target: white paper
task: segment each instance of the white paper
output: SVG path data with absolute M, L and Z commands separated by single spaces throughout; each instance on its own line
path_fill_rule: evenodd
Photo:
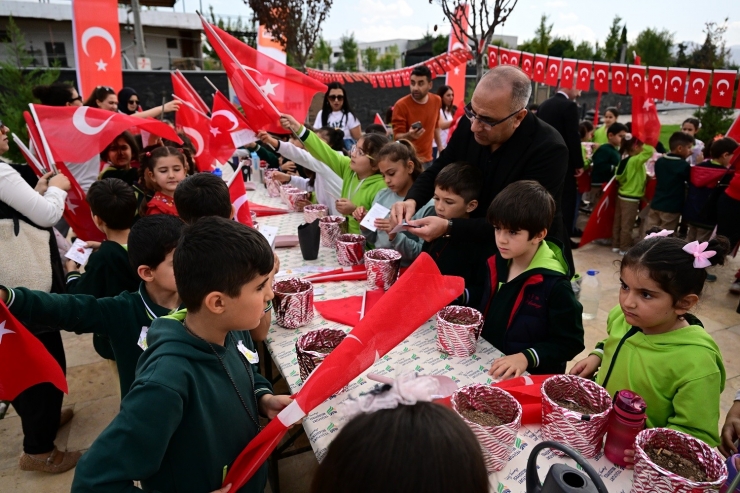
M 71 248 L 65 253 L 65 257 L 70 259 L 82 266 L 86 265 L 87 262 L 93 250 L 92 248 L 86 248 L 86 242 L 80 239 L 76 239 Z
M 249 129 L 244 129 L 242 130 L 238 130 L 231 133 L 232 140 L 235 146 L 238 148 L 254 142 L 257 140 L 256 133 Z
M 403 223 L 399 224 L 391 230 L 389 234 L 395 234 L 401 231 L 405 231 L 408 230 L 413 229 L 416 227 L 409 225 L 404 219 Z
M 376 219 L 382 219 L 386 218 L 389 214 L 391 210 L 378 203 L 374 204 L 363 219 L 360 224 L 363 227 L 371 231 L 375 232 L 377 229 L 374 224 Z
M 277 235 L 278 231 L 278 227 L 265 225 L 260 225 L 259 231 L 267 240 L 271 248 L 274 247 L 275 239 Z

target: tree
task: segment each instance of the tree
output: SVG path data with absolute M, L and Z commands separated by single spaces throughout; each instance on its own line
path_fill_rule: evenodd
M 566 57 L 571 58 L 575 58 L 581 60 L 594 60 L 596 57 L 596 49 L 587 41 L 582 41 L 570 52 L 565 54 Z
M 254 16 L 286 50 L 299 67 L 305 67 L 320 37 L 322 25 L 326 19 L 331 8 L 333 0 L 242 0 L 254 11 Z
M 379 63 L 378 54 L 379 49 L 368 47 L 363 52 L 363 61 L 364 67 L 366 71 L 376 71 L 378 67 Z
M 25 36 L 10 16 L 7 25 L 7 41 L 3 42 L 6 59 L 0 63 L 0 120 L 27 144 L 28 138 L 23 112 L 28 110 L 28 103 L 37 102 L 32 93 L 33 88 L 37 85 L 47 85 L 57 81 L 60 71 L 56 68 L 32 68 L 33 59 L 27 50 Z M 3 157 L 20 164 L 25 161 L 12 138 L 9 138 L 10 149 Z
M 449 35 L 438 35 L 434 40 L 432 46 L 432 53 L 434 57 L 438 55 L 447 52 L 449 44 Z
M 357 43 L 354 37 L 354 33 L 340 37 L 340 47 L 342 54 L 336 64 L 335 67 L 337 71 L 356 72 L 358 69 L 358 48 Z
M 613 20 L 609 30 L 609 33 L 604 43 L 604 60 L 610 62 L 618 62 L 621 49 L 621 46 L 619 42 L 620 38 L 621 26 L 620 24 L 622 20 L 617 14 Z
M 619 44 L 617 56 L 619 63 L 625 63 L 627 54 L 626 50 L 628 46 L 626 23 L 622 28 Z
M 230 18 L 225 19 L 221 17 L 217 18 L 214 12 L 213 6 L 209 4 L 209 11 L 210 23 L 227 32 L 241 41 L 256 49 L 256 37 L 257 35 L 255 22 L 253 20 L 250 27 L 242 21 L 241 17 L 237 17 L 235 21 Z M 208 42 L 203 42 L 204 64 L 204 70 L 211 70 L 221 69 L 222 65 L 218 56 Z
M 487 47 L 490 43 L 496 27 L 504 24 L 517 4 L 519 0 L 467 0 L 467 8 L 463 7 L 460 0 L 437 0 L 441 5 L 444 14 L 451 24 L 456 32 L 461 33 L 461 37 L 466 37 L 468 45 L 472 48 L 476 67 L 476 83 L 482 78 L 484 67 L 484 55 L 487 55 Z
M 390 70 L 394 69 L 396 65 L 396 61 L 400 56 L 400 51 L 397 45 L 393 45 L 388 47 L 386 52 L 379 58 L 379 69 L 382 71 Z
M 683 67 L 687 68 L 690 67 L 690 61 L 689 56 L 687 52 L 688 47 L 686 43 L 682 42 L 677 45 L 677 52 L 675 64 L 678 67 Z
M 548 56 L 563 57 L 567 55 L 571 55 L 575 50 L 573 42 L 571 39 L 565 38 L 556 37 L 552 42 L 547 52 Z
M 524 52 L 529 52 L 539 54 L 547 54 L 549 50 L 552 39 L 551 32 L 553 28 L 553 24 L 547 24 L 548 16 L 544 13 L 541 17 L 540 22 L 535 32 L 534 38 L 526 41 L 518 45 L 518 49 Z
M 311 57 L 307 63 L 308 66 L 315 68 L 322 69 L 325 64 L 328 68 L 330 65 L 332 52 L 333 52 L 331 45 L 327 41 L 322 38 L 320 38 L 313 52 Z
M 639 33 L 635 41 L 628 50 L 630 54 L 634 51 L 641 57 L 642 64 L 645 65 L 668 67 L 674 65 L 674 59 L 672 55 L 673 39 L 674 35 L 667 30 L 660 31 L 650 28 L 648 28 Z

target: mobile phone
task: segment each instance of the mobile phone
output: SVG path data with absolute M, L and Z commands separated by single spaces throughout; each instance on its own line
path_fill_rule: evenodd
M 417 130 L 422 128 L 422 125 L 420 121 L 417 121 L 411 125 L 411 128 Z

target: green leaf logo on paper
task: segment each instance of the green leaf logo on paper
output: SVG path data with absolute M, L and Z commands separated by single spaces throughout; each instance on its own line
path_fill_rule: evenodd
M 298 373 L 297 374 L 296 370 L 292 370 L 289 376 L 291 376 L 292 377 L 297 375 Z
M 515 440 L 515 446 L 517 449 L 521 448 L 522 441 L 521 439 L 517 437 Z
M 293 358 L 290 363 L 291 364 L 297 364 L 297 358 Z
M 383 359 L 386 361 L 390 361 L 391 359 L 389 355 L 385 355 L 384 357 L 383 355 Z
M 333 433 L 337 431 L 337 430 L 336 426 L 332 423 L 330 423 L 326 429 L 331 433 Z
M 330 406 L 326 411 L 326 414 L 329 416 L 336 414 L 338 412 L 332 407 L 334 406 Z
M 386 371 L 390 372 L 394 369 L 389 365 L 388 364 L 385 368 Z
M 488 378 L 486 382 L 486 384 L 490 384 L 489 385 L 493 383 L 492 379 L 490 378 Z
M 448 358 L 450 356 L 445 353 L 440 353 L 440 359 L 444 360 Z
M 481 359 L 480 357 L 475 354 L 473 354 L 472 356 L 471 354 L 471 359 L 475 361 Z
M 409 350 L 409 348 L 408 347 L 404 347 L 402 352 L 408 352 Z
M 357 381 L 357 382 L 359 385 L 363 385 L 367 383 L 361 376 Z
M 415 371 L 419 372 L 424 370 L 424 368 L 419 365 L 418 364 L 415 368 Z
M 416 360 L 419 359 L 419 356 L 415 355 L 417 354 L 412 354 L 411 357 L 412 360 Z
M 486 371 L 486 368 L 482 365 L 479 366 L 479 371 L 484 372 Z
M 450 371 L 453 370 L 453 366 L 452 368 L 449 364 L 444 366 L 446 371 Z

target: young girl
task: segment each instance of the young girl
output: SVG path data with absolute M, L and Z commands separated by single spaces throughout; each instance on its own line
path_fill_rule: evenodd
M 705 160 L 704 153 L 705 145 L 703 141 L 696 139 L 693 147 L 691 156 L 687 160 L 691 166 L 693 166 Z M 701 127 L 700 121 L 696 118 L 687 118 L 682 124 L 681 131 L 690 135 L 696 138 L 696 135 Z
M 97 179 L 101 180 L 107 178 L 117 178 L 121 179 L 131 186 L 138 180 L 138 170 L 132 166 L 133 156 L 138 155 L 138 147 L 134 137 L 130 132 L 125 131 L 114 139 L 100 154 L 101 160 L 105 163 L 105 167 L 101 172 Z
M 631 389 L 647 402 L 647 427 L 667 427 L 688 433 L 713 447 L 718 445 L 719 399 L 725 383 L 725 372 L 719 348 L 697 318 L 687 312 L 698 303 L 707 276 L 706 267 L 723 263 L 729 248 L 727 238 L 719 237 L 707 243 L 687 243 L 664 230 L 659 233 L 653 233 L 630 249 L 621 261 L 619 303 L 609 314 L 607 322 L 608 337 L 586 358 L 575 364 L 570 373 L 589 378 L 600 368 L 595 381 L 613 395 L 621 389 Z
M 406 140 L 400 140 L 385 145 L 378 154 L 378 167 L 387 187 L 379 191 L 373 201 L 372 206 L 378 203 L 390 209 L 394 203 L 402 201 L 418 176 L 423 172 L 421 164 L 411 143 Z M 388 248 L 397 250 L 402 256 L 401 262 L 402 266 L 409 266 L 421 252 L 423 240 L 407 231 L 403 231 L 399 234 L 389 234 L 391 228 L 389 218 L 375 220 L 374 224 L 378 231 L 373 232 L 361 226 L 362 233 L 375 248 Z M 434 210 L 432 200 L 414 215 L 414 220 L 432 214 Z M 355 209 L 353 216 L 360 223 L 369 210 L 361 206 Z
M 618 185 L 618 195 L 613 226 L 612 251 L 623 256 L 632 245 L 632 231 L 641 200 L 644 195 L 647 177 L 645 164 L 652 156 L 655 150 L 652 146 L 645 144 L 631 134 L 626 134 L 622 139 L 620 154 L 629 156 L 621 160 L 615 174 Z
M 614 123 L 617 122 L 619 115 L 619 110 L 615 107 L 609 107 L 605 110 L 603 121 L 603 125 L 599 127 L 595 130 L 593 138 L 593 142 L 599 144 L 604 144 L 608 142 L 607 133 L 608 128 Z
M 185 149 L 166 146 L 160 146 L 144 153 L 140 159 L 141 164 L 140 173 L 147 187 L 155 192 L 153 198 L 149 200 L 141 214 L 142 216 L 160 214 L 178 215 L 173 198 L 176 187 L 187 175 L 189 164 L 189 152 Z
M 388 141 L 387 137 L 377 134 L 364 135 L 358 140 L 357 144 L 353 146 L 349 157 L 339 154 L 309 130 L 305 128 L 290 115 L 281 115 L 280 122 L 283 127 L 292 131 L 302 140 L 307 151 L 315 158 L 323 162 L 336 174 L 341 177 L 343 182 L 341 198 L 335 202 L 336 209 L 341 214 L 347 216 L 349 233 L 360 234 L 359 222 L 351 215 L 359 205 L 369 210 L 376 195 L 385 185 L 383 178 L 379 173 L 377 155 L 380 150 Z
M 591 188 L 591 166 L 593 153 L 600 145 L 593 143 L 594 127 L 590 121 L 585 120 L 580 122 L 579 127 L 579 132 L 581 140 L 582 156 L 584 164 L 584 173 L 577 178 L 578 189 L 577 192 L 577 205 L 574 218 L 574 226 L 578 218 L 583 194 L 590 192 Z M 592 201 L 591 206 L 594 205 Z
M 440 109 L 440 116 L 438 126 L 440 129 L 440 135 L 442 143 L 446 146 L 448 139 L 449 130 L 453 123 L 453 119 L 456 109 L 453 103 L 454 101 L 454 91 L 449 85 L 443 85 L 438 89 L 436 93 L 442 99 L 442 105 Z M 436 159 L 439 151 L 437 147 L 436 141 L 433 141 L 433 158 Z

